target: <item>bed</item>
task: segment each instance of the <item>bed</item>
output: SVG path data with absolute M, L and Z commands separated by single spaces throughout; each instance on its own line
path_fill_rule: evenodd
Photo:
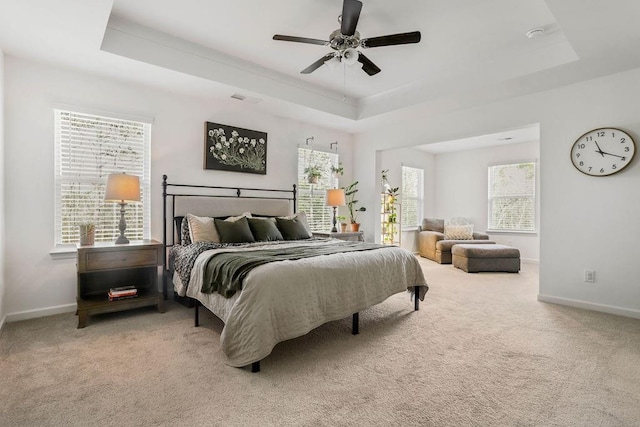
M 251 366 L 253 372 L 259 371 L 261 360 L 270 354 L 276 343 L 301 336 L 327 322 L 351 316 L 353 321 L 353 333 L 358 334 L 358 312 L 379 303 L 399 292 L 410 292 L 417 311 L 428 289 L 422 270 L 415 256 L 407 250 L 397 247 L 314 237 L 309 233 L 304 213 L 296 213 L 296 187 L 286 190 L 174 184 L 168 182 L 166 174 L 163 178 L 164 267 L 163 292 L 166 299 L 170 282 L 176 299 L 193 303 L 196 327 L 199 306 L 204 306 L 224 322 L 220 340 L 228 364 L 235 367 Z M 246 231 L 245 222 L 258 241 L 248 242 L 230 232 Z M 208 237 L 207 232 L 220 233 L 217 237 Z M 268 233 L 277 234 L 274 228 L 281 232 L 278 239 Z

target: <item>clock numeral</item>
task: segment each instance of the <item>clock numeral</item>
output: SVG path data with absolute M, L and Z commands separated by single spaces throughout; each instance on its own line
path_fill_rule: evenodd
M 591 168 L 590 166 L 588 170 L 591 171 L 592 170 L 592 166 Z
M 599 137 L 603 137 L 605 136 L 605 132 L 601 131 L 597 133 L 598 138 Z
M 622 157 L 621 159 L 622 161 L 626 161 L 626 157 Z
M 576 157 L 579 158 L 580 157 L 580 153 L 576 153 Z
M 600 173 L 604 173 L 605 172 L 603 168 L 601 168 L 600 171 Z
M 593 137 L 591 136 L 587 136 L 586 138 L 585 136 L 585 141 L 588 142 L 593 140 Z
M 623 144 L 626 142 L 626 138 L 622 137 L 624 138 L 621 138 L 620 143 Z
M 612 169 L 617 169 L 617 168 L 616 164 L 613 164 L 612 167 Z
M 585 144 L 578 144 L 577 147 L 579 149 L 583 149 L 585 148 Z
M 629 150 L 629 147 L 625 147 L 624 150 L 626 152 L 630 151 Z
M 579 164 L 580 166 L 584 166 L 584 162 L 582 160 Z

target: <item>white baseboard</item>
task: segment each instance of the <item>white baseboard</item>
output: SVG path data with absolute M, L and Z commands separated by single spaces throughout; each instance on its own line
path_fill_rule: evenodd
M 525 263 L 535 264 L 539 264 L 539 260 L 538 259 L 534 259 L 522 258 L 521 261 Z
M 6 321 L 11 322 L 30 319 L 42 317 L 71 312 L 75 312 L 78 304 L 72 303 L 74 304 L 69 304 L 52 307 L 41 309 L 29 310 L 15 313 L 11 313 L 6 315 Z
M 629 309 L 620 307 L 594 303 L 583 301 L 551 296 L 548 295 L 538 294 L 537 299 L 538 301 L 562 305 L 578 308 L 601 312 L 633 318 L 640 319 L 640 310 Z
M 5 315 L 0 321 L 0 338 L 2 335 L 2 333 L 4 329 L 4 327 L 6 323 L 7 318 Z

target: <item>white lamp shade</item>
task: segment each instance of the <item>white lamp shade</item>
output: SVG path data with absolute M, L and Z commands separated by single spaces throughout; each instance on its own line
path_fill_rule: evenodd
M 326 195 L 326 206 L 346 206 L 346 199 L 344 189 L 328 189 Z
M 358 62 L 359 54 L 357 50 L 353 48 L 348 48 L 343 52 L 342 57 L 343 62 L 347 65 L 352 65 Z
M 130 175 L 123 173 L 119 173 L 117 174 L 111 174 L 108 176 L 105 194 L 105 201 L 115 201 L 119 202 L 132 201 L 140 201 L 140 184 L 138 176 Z

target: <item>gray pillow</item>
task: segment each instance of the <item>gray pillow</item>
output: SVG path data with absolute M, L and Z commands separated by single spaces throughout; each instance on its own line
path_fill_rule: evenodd
M 256 241 L 269 241 L 284 240 L 283 236 L 276 226 L 276 222 L 275 218 L 248 218 L 249 226 L 254 237 Z
M 277 226 L 285 240 L 296 240 L 309 239 L 311 236 L 304 223 L 301 218 L 296 217 L 291 219 L 281 218 L 276 218 Z
M 256 242 L 251 231 L 248 221 L 246 217 L 243 217 L 236 221 L 228 221 L 215 218 L 214 222 L 219 235 L 221 243 L 239 243 Z
M 421 229 L 424 231 L 434 231 L 442 233 L 444 233 L 444 219 L 428 218 L 423 218 L 422 225 Z

